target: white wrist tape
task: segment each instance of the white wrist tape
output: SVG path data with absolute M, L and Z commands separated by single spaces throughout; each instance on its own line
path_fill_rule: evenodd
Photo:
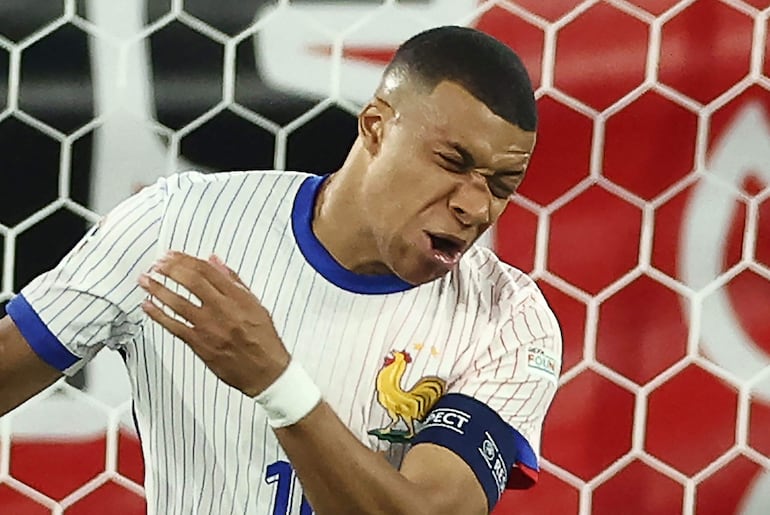
M 321 391 L 311 378 L 298 362 L 292 359 L 282 374 L 266 389 L 255 397 L 256 402 L 266 411 L 268 422 L 272 428 L 280 428 L 293 425 L 310 413 L 321 401 Z

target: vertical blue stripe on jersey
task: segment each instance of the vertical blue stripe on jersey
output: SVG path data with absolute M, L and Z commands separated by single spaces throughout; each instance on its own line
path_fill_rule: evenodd
M 407 290 L 414 287 L 394 274 L 372 275 L 357 274 L 345 268 L 337 262 L 316 237 L 312 229 L 312 224 L 316 199 L 326 176 L 313 176 L 306 179 L 301 185 L 296 195 L 292 210 L 292 229 L 300 251 L 311 266 L 320 274 L 332 283 L 341 288 L 355 293 L 366 294 L 382 294 L 393 293 Z
M 30 346 L 41 359 L 58 370 L 63 371 L 75 364 L 80 358 L 69 351 L 47 327 L 23 295 L 19 294 L 12 299 L 6 307 L 6 311 Z

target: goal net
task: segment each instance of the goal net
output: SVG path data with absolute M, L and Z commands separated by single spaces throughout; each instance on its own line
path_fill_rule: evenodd
M 133 0 L 129 1 L 73 0 L 42 2 L 2 0 L 0 20 L 0 308 L 34 276 L 54 266 L 102 213 L 156 178 L 184 170 L 287 169 L 326 174 L 340 165 L 355 135 L 357 115 L 398 43 L 425 28 L 447 24 L 472 25 L 501 39 L 521 54 L 537 89 L 540 119 L 537 149 L 521 191 L 484 243 L 537 280 L 561 322 L 565 347 L 560 388 L 544 427 L 540 484 L 531 491 L 506 493 L 495 514 L 713 514 L 758 515 L 770 512 L 770 118 L 770 4 L 765 0 L 552 0 L 489 1 L 467 0 Z M 61 381 L 0 420 L 0 514 L 144 513 L 143 463 L 131 413 L 131 396 L 120 356 L 105 350 L 76 377 Z

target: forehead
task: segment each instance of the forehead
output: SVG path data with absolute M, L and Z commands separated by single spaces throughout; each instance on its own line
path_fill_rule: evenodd
M 492 112 L 488 107 L 457 84 L 450 82 L 441 82 L 429 95 L 415 95 L 408 109 L 419 122 L 422 129 L 422 136 L 430 141 L 447 141 L 460 144 L 474 151 L 489 155 L 528 160 L 535 143 L 535 132 L 525 131 Z

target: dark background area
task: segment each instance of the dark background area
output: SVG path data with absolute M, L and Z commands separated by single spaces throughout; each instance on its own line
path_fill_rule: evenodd
M 95 115 L 93 79 L 89 50 L 90 34 L 67 22 L 20 52 L 20 76 L 18 92 L 18 110 L 67 135 L 91 121 Z M 221 100 L 224 50 L 221 45 L 175 20 L 153 32 L 148 39 L 152 66 L 152 85 L 158 122 L 176 131 Z M 0 174 L 3 180 L 0 192 L 0 223 L 10 228 L 58 198 L 62 143 L 21 119 L 17 111 L 10 111 L 0 121 Z M 274 135 L 226 109 L 181 139 L 180 154 L 191 162 L 212 170 L 269 169 L 274 165 Z M 355 134 L 355 117 L 334 104 L 288 136 L 286 168 L 325 174 L 339 167 Z M 12 291 L 17 292 L 35 276 L 51 268 L 72 248 L 88 227 L 84 219 L 66 209 L 60 209 L 21 233 L 16 240 Z M 236 50 L 236 102 L 282 126 L 318 104 L 321 98 L 306 98 L 268 88 L 261 80 L 255 59 L 253 38 L 245 38 Z M 17 44 L 63 15 L 63 2 L 18 0 L 3 0 L 0 4 L 0 35 Z M 238 34 L 252 23 L 259 10 L 275 2 L 267 0 L 187 0 L 185 11 L 228 35 Z M 70 198 L 88 208 L 92 177 L 92 155 L 95 131 L 89 131 L 72 144 L 70 163 Z M 0 48 L 0 108 L 6 108 L 9 94 L 11 53 Z M 152 23 L 170 10 L 170 0 L 148 0 L 146 21 Z M 77 1 L 77 15 L 88 21 L 85 1 Z M 4 315 L 4 302 L 0 304 L 0 315 Z M 0 252 L 0 269 L 4 258 Z

